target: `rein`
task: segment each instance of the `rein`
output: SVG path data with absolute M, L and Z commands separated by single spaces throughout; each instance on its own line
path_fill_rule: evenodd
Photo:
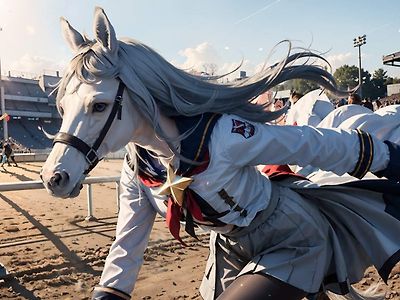
M 121 120 L 121 111 L 122 107 L 123 93 L 125 88 L 125 84 L 119 79 L 119 84 L 117 94 L 116 94 L 112 109 L 98 137 L 92 146 L 90 146 L 85 142 L 81 139 L 75 136 L 65 132 L 58 132 L 55 136 L 53 141 L 53 145 L 56 143 L 62 143 L 73 147 L 83 154 L 86 160 L 89 165 L 83 174 L 87 175 L 98 163 L 101 160 L 98 156 L 97 151 L 103 141 L 111 126 L 114 120 L 116 115 L 117 115 L 118 120 Z

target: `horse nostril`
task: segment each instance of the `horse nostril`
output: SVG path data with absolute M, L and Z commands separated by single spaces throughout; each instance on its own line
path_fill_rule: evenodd
M 67 173 L 64 171 L 60 171 L 62 172 L 57 172 L 50 178 L 49 183 L 50 186 L 59 186 L 61 187 L 66 185 L 68 181 L 69 177 Z
M 50 179 L 50 184 L 59 184 L 59 182 L 60 182 L 62 178 L 60 173 L 55 173 Z

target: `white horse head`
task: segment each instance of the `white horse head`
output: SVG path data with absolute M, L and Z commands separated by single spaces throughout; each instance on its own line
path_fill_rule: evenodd
M 174 67 L 153 50 L 140 42 L 131 39 L 117 40 L 114 29 L 102 8 L 95 8 L 94 29 L 95 39 L 91 40 L 74 29 L 65 19 L 61 20 L 64 37 L 75 55 L 66 70 L 58 88 L 57 101 L 58 108 L 63 117 L 60 133 L 56 135 L 55 144 L 42 170 L 41 176 L 47 190 L 53 195 L 60 197 L 72 197 L 78 195 L 83 178 L 98 160 L 108 153 L 119 149 L 129 143 L 133 164 L 137 163 L 136 145 L 146 148 L 165 158 L 175 154 L 182 160 L 176 147 L 180 140 L 190 134 L 190 130 L 178 134 L 173 119 L 177 116 L 189 117 L 209 112 L 235 114 L 251 121 L 266 122 L 277 119 L 284 111 L 266 112 L 264 106 L 251 103 L 255 98 L 281 82 L 295 78 L 307 78 L 334 92 L 338 92 L 333 76 L 318 66 L 294 63 L 299 59 L 313 57 L 322 58 L 316 54 L 306 51 L 288 55 L 285 59 L 271 67 L 265 69 L 244 81 L 232 84 L 222 84 L 214 83 Z M 117 95 L 123 82 L 122 109 L 116 104 L 121 95 Z M 110 126 L 105 133 L 103 129 L 108 122 Z M 121 120 L 117 117 L 121 111 Z
M 94 30 L 96 37 L 96 42 L 90 41 L 74 29 L 65 19 L 61 19 L 64 37 L 72 50 L 76 55 L 59 87 L 60 91 L 57 102 L 58 108 L 63 117 L 63 122 L 59 131 L 79 139 L 88 145 L 94 144 L 112 111 L 120 81 L 114 76 L 95 77 L 90 74 L 83 74 L 85 69 L 80 69 L 79 64 L 84 61 L 76 58 L 92 51 L 94 57 L 97 51 L 103 53 L 103 59 L 98 62 L 107 65 L 107 68 L 96 67 L 96 69 L 113 73 L 117 72 L 117 66 L 113 64 L 117 61 L 118 44 L 114 30 L 102 9 L 96 8 L 95 15 Z M 67 143 L 56 142 L 42 169 L 41 176 L 49 193 L 59 197 L 73 197 L 78 195 L 85 172 L 91 162 L 76 148 Z M 124 108 L 116 113 L 120 115 L 117 121 L 112 120 L 107 133 L 96 152 L 97 158 L 101 158 L 110 152 L 116 151 L 130 142 L 136 131 L 147 123 L 140 114 L 132 105 L 127 92 L 123 89 L 122 99 Z M 93 57 L 87 54 L 85 63 L 94 63 Z

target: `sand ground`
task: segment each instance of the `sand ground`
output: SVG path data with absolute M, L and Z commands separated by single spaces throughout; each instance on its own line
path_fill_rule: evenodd
M 107 253 L 114 237 L 117 212 L 116 190 L 115 183 L 93 184 L 93 215 L 97 219 L 93 221 L 84 220 L 88 214 L 86 192 L 86 186 L 81 192 L 80 196 L 74 199 L 57 199 L 49 196 L 45 190 L 33 190 L 6 192 L 0 193 L 0 262 L 6 266 L 10 274 L 6 279 L 0 282 L 0 299 L 89 299 L 92 288 L 98 283 Z M 201 299 L 198 290 L 208 252 L 208 241 L 206 235 L 201 243 L 187 238 L 190 248 L 183 248 L 171 238 L 162 219 L 157 219 L 151 237 L 150 246 L 145 255 L 146 260 L 137 283 L 132 299 Z M 38 180 L 41 163 L 22 163 L 17 167 L 8 167 L 0 173 L 0 182 L 10 182 Z M 122 160 L 110 160 L 106 162 L 101 162 L 93 172 L 92 176 L 110 176 L 119 175 L 122 164 Z
M 93 287 L 98 283 L 107 253 L 114 237 L 117 212 L 116 189 L 114 183 L 93 185 L 93 216 L 97 219 L 92 221 L 84 220 L 88 214 L 85 187 L 78 198 L 61 200 L 49 196 L 45 190 L 35 190 L 4 192 L 0 193 L 0 262 L 4 264 L 11 274 L 0 282 L 0 299 L 89 299 Z M 184 237 L 190 247 L 184 248 L 171 238 L 162 219 L 158 218 L 153 229 L 148 250 L 145 254 L 145 263 L 140 273 L 132 299 L 201 299 L 198 291 L 208 253 L 208 242 L 207 235 L 203 235 L 199 241 Z M 22 163 L 17 167 L 7 167 L 0 172 L 0 182 L 10 182 L 38 180 L 41 163 Z M 122 160 L 110 160 L 105 162 L 101 162 L 93 172 L 92 176 L 108 176 L 119 175 Z M 386 294 L 386 299 L 400 299 L 400 269 L 398 265 L 392 274 Z M 374 269 L 369 269 L 358 287 L 365 288 L 379 280 Z

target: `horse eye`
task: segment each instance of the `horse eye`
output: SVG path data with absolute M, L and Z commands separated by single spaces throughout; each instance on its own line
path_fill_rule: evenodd
M 93 112 L 102 112 L 106 109 L 107 105 L 106 103 L 95 103 L 93 106 Z

